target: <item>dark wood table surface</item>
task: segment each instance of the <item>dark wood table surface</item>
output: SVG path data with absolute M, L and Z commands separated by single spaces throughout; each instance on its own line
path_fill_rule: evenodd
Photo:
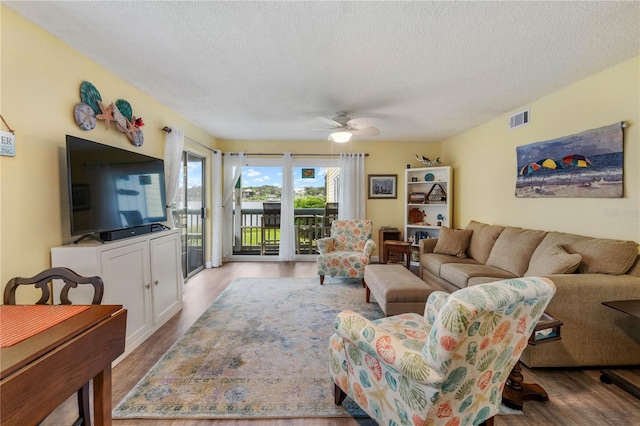
M 0 348 L 0 410 L 2 414 L 2 425 L 19 425 L 36 424 L 42 420 L 70 396 L 90 380 L 94 379 L 94 416 L 96 426 L 110 425 L 112 405 L 111 394 L 111 362 L 124 352 L 126 321 L 126 312 L 121 305 L 91 305 L 88 309 L 12 346 Z
M 623 389 L 640 400 L 640 384 L 627 379 L 617 372 L 611 369 L 602 369 L 600 379 L 604 383 L 610 384 L 612 383 Z M 612 301 L 602 302 L 603 305 L 634 317 L 640 319 L 640 300 L 620 300 L 618 301 Z
M 602 304 L 609 307 L 630 315 L 635 317 L 640 318 L 640 300 L 621 300 L 619 301 L 611 301 L 603 302 Z

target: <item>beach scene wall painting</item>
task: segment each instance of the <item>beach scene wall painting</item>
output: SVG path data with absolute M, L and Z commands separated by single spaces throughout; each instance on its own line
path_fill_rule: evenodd
M 557 197 L 574 198 L 621 198 L 623 194 L 623 132 L 622 121 L 611 125 L 552 140 L 534 143 L 522 146 L 516 148 L 517 160 L 517 175 L 515 197 L 522 198 Z

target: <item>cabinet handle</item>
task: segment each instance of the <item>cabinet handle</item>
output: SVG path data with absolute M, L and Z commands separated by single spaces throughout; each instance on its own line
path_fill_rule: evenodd
M 157 280 L 155 280 L 154 283 L 156 286 L 158 285 L 159 281 Z
M 148 289 L 152 286 L 150 284 L 146 284 L 145 287 L 146 288 Z

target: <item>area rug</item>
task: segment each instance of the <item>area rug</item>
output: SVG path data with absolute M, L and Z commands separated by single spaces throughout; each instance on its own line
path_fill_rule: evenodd
M 357 281 L 327 277 L 322 287 L 316 278 L 245 278 L 234 281 L 179 340 L 168 351 L 116 407 L 113 412 L 113 418 L 201 419 L 323 417 L 367 417 L 348 397 L 341 407 L 334 404 L 332 382 L 329 375 L 328 341 L 333 331 L 333 319 L 341 310 L 353 309 L 371 320 L 385 315 L 376 303 L 365 303 L 364 287 Z

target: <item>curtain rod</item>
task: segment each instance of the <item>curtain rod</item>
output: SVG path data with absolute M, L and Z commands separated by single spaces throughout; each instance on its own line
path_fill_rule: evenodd
M 218 153 L 218 150 L 213 149 L 208 147 L 205 145 L 186 136 L 183 137 L 191 142 L 201 146 L 202 147 L 215 153 Z M 172 129 L 167 126 L 166 126 L 161 129 L 161 130 L 167 133 L 171 133 Z
M 342 154 L 334 154 L 326 153 L 328 154 L 314 153 L 292 153 L 292 156 L 314 156 L 333 157 L 337 157 Z M 250 156 L 281 156 L 285 153 L 245 153 L 245 155 Z M 239 153 L 226 153 L 232 156 L 239 155 Z M 367 157 L 370 155 L 366 152 L 363 156 Z

